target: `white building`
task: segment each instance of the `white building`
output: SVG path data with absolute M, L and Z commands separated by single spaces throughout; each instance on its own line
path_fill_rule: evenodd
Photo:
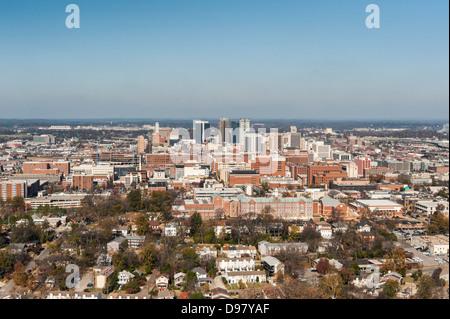
M 281 261 L 276 258 L 272 256 L 266 256 L 262 258 L 264 270 L 265 269 L 268 271 L 270 276 L 276 275 L 276 274 L 285 272 L 284 271 L 284 265 Z
M 169 223 L 165 225 L 164 231 L 164 235 L 168 237 L 174 237 L 178 235 L 178 225 L 175 223 Z
M 261 257 L 269 256 L 273 256 L 279 254 L 281 251 L 306 253 L 308 249 L 308 245 L 305 243 L 270 243 L 266 241 L 262 241 L 258 243 L 258 249 L 261 255 Z
M 120 285 L 124 285 L 128 283 L 130 279 L 134 278 L 135 276 L 135 275 L 125 270 L 119 272 L 118 277 L 118 284 Z
M 217 258 L 218 254 L 217 250 L 215 247 L 211 246 L 201 245 L 203 246 L 199 246 L 195 247 L 195 251 L 199 257 L 200 259 Z
M 184 167 L 184 172 L 183 177 L 186 178 L 209 177 L 209 170 L 207 167 L 203 167 L 196 165 L 194 166 L 188 167 Z
M 247 257 L 256 258 L 257 252 L 256 248 L 254 246 L 236 245 L 226 245 L 221 248 L 221 254 L 224 254 L 226 257 L 231 258 L 236 258 Z
M 411 236 L 411 244 L 424 250 L 426 250 L 430 253 L 435 255 L 442 254 L 448 254 L 449 250 L 449 238 L 443 235 L 436 235 L 432 236 Z
M 423 214 L 430 215 L 436 212 L 436 208 L 440 205 L 444 205 L 444 211 L 443 209 L 442 213 L 448 216 L 449 214 L 449 202 L 445 201 L 433 202 L 435 201 L 420 201 L 416 202 L 415 207 L 417 211 Z
M 322 238 L 329 239 L 332 237 L 332 228 L 330 224 L 325 222 L 320 222 L 317 224 L 317 228 L 316 230 L 321 233 Z
M 251 271 L 255 270 L 255 262 L 253 258 L 249 257 L 244 257 L 242 258 L 218 258 L 216 261 L 216 267 L 220 272 L 241 271 Z
M 255 271 L 244 271 L 230 272 L 226 272 L 224 275 L 225 279 L 231 284 L 238 284 L 241 279 L 244 284 L 248 282 L 254 283 L 259 282 L 266 282 L 266 272 L 264 271 L 259 270 Z

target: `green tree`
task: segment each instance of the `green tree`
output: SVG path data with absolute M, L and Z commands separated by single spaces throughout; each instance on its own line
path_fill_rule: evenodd
M 131 210 L 138 211 L 142 208 L 142 195 L 140 191 L 141 190 L 131 190 L 127 195 L 127 199 L 130 205 Z
M 197 277 L 196 273 L 192 271 L 188 271 L 185 276 L 183 280 L 183 291 L 195 291 L 197 284 Z
M 416 297 L 420 299 L 431 299 L 432 297 L 433 288 L 435 287 L 435 282 L 429 275 L 423 274 L 420 278 L 417 283 L 417 287 L 418 291 L 417 292 Z
M 400 286 L 398 281 L 394 280 L 389 280 L 384 284 L 382 292 L 380 294 L 380 298 L 383 299 L 391 299 L 395 298 L 399 290 Z
M 195 212 L 191 215 L 190 220 L 191 227 L 190 229 L 190 233 L 191 237 L 194 237 L 199 231 L 203 223 L 203 221 L 201 215 L 197 212 Z
M 155 245 L 152 243 L 145 245 L 140 253 L 141 262 L 148 267 L 149 270 L 153 269 L 157 261 L 157 251 Z
M 145 213 L 141 213 L 136 219 L 135 223 L 136 223 L 137 230 L 136 231 L 138 235 L 145 235 L 149 232 L 150 228 L 147 215 Z
M 4 275 L 9 273 L 13 268 L 14 264 L 14 258 L 13 254 L 6 250 L 1 250 L 0 253 L 0 278 L 3 278 Z

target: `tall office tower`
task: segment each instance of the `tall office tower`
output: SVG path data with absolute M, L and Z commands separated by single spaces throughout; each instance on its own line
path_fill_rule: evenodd
M 229 142 L 235 144 L 237 144 L 239 140 L 239 121 L 232 121 L 231 124 L 231 133 L 230 135 L 226 135 L 230 138 Z
M 159 133 L 159 122 L 156 122 L 155 125 L 155 133 Z
M 354 161 L 358 168 L 358 175 L 360 176 L 364 176 L 364 170 L 366 169 L 370 169 L 371 165 L 371 161 L 369 157 L 365 156 L 358 156 Z
M 290 146 L 290 147 L 294 148 L 301 149 L 301 133 L 291 133 Z
M 220 118 L 219 123 L 219 128 L 218 126 L 221 136 L 221 141 L 222 143 L 226 141 L 226 140 L 225 136 L 226 138 L 227 130 L 225 130 L 230 128 L 230 122 L 228 118 Z
M 290 132 L 293 133 L 297 133 L 297 127 L 295 126 L 290 126 Z
M 206 137 L 205 131 L 210 128 L 210 125 L 208 121 L 194 120 L 193 123 L 193 138 L 197 144 L 202 144 L 207 141 L 206 140 L 207 136 Z
M 243 145 L 245 145 L 245 132 L 247 132 L 250 128 L 250 119 L 246 118 L 241 118 L 239 122 L 239 143 Z
M 147 152 L 148 141 L 147 140 L 143 135 L 139 135 L 137 141 L 137 150 L 139 154 L 142 154 Z
M 245 135 L 245 141 L 244 145 L 245 145 L 244 151 L 247 153 L 262 153 L 266 151 L 265 139 L 263 135 L 258 133 L 253 133 L 247 132 Z

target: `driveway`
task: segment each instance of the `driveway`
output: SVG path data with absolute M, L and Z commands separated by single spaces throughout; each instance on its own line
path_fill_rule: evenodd
M 79 282 L 78 287 L 74 289 L 77 292 L 81 292 L 85 289 L 88 288 L 87 286 L 90 281 L 94 281 L 94 278 L 92 272 L 88 272 L 84 274 L 83 274 L 81 279 Z
M 227 289 L 222 280 L 222 276 L 220 275 L 218 276 L 216 276 L 213 281 L 212 284 L 213 287 L 211 288 L 221 288 L 227 290 Z

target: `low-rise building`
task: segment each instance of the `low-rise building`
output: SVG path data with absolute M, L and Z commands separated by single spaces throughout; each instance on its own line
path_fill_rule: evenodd
M 411 244 L 415 246 L 415 247 L 419 247 L 423 250 L 425 250 L 432 254 L 436 255 L 441 254 L 449 254 L 449 237 L 442 235 L 436 235 L 432 236 L 411 236 Z
M 255 262 L 253 258 L 249 257 L 244 257 L 240 258 L 218 258 L 216 261 L 216 266 L 217 270 L 221 272 L 236 271 L 246 271 L 255 270 Z
M 305 243 L 270 243 L 266 241 L 262 241 L 258 243 L 258 249 L 261 255 L 261 257 L 269 256 L 273 256 L 278 254 L 282 252 L 282 251 L 296 253 L 306 253 L 308 250 L 308 245 Z
M 263 263 L 262 263 L 264 268 L 269 274 L 270 277 L 279 273 L 283 273 L 284 271 L 284 265 L 281 261 L 276 258 L 272 256 L 267 256 L 262 258 Z
M 256 248 L 254 246 L 236 245 L 226 245 L 221 248 L 221 254 L 224 255 L 229 258 L 236 258 L 247 257 L 256 258 L 257 252 Z
M 261 282 L 266 282 L 266 271 L 256 270 L 254 271 L 248 271 L 226 272 L 224 276 L 228 283 L 233 284 L 238 284 L 241 280 L 245 284 L 248 282 L 252 283 Z

